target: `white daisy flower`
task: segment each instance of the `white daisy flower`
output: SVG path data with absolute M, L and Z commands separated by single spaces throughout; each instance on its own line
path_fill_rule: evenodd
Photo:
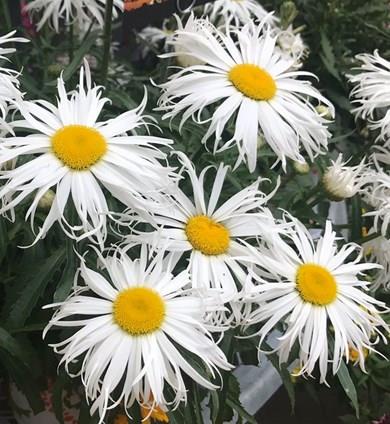
M 191 275 L 192 287 L 203 291 L 211 288 L 216 289 L 222 294 L 225 301 L 231 300 L 238 292 L 236 279 L 241 286 L 247 279 L 247 273 L 246 269 L 249 263 L 244 259 L 251 257 L 250 252 L 242 242 L 243 239 L 269 236 L 281 230 L 276 224 L 269 209 L 264 206 L 277 189 L 270 195 L 266 195 L 259 190 L 259 185 L 263 180 L 259 179 L 255 182 L 234 195 L 224 203 L 217 207 L 228 168 L 221 163 L 216 173 L 210 196 L 208 200 L 205 193 L 204 182 L 208 168 L 204 169 L 198 177 L 192 164 L 184 155 L 180 155 L 184 170 L 192 185 L 193 201 L 179 188 L 173 191 L 170 205 L 155 211 L 153 216 L 156 223 L 160 224 L 161 228 L 149 233 L 133 234 L 127 238 L 129 242 L 149 243 L 156 248 L 165 248 L 170 251 L 175 252 L 177 261 L 183 256 L 189 257 L 188 268 Z
M 92 87 L 91 75 L 86 62 L 85 67 L 81 69 L 78 91 L 67 93 L 62 78 L 58 78 L 58 102 L 57 107 L 43 100 L 35 102 L 25 101 L 18 104 L 24 119 L 10 124 L 25 130 L 31 135 L 4 138 L 1 143 L 0 156 L 0 165 L 10 160 L 23 158 L 23 162 L 14 169 L 2 172 L 0 178 L 7 181 L 0 189 L 0 198 L 3 202 L 0 213 L 4 213 L 18 204 L 30 194 L 34 194 L 33 200 L 26 214 L 26 220 L 29 216 L 33 225 L 35 211 L 40 200 L 50 188 L 56 187 L 56 196 L 47 217 L 37 235 L 36 240 L 44 236 L 54 222 L 58 221 L 68 236 L 78 238 L 79 232 L 85 232 L 79 237 L 95 236 L 98 242 L 102 243 L 106 235 L 106 216 L 109 212 L 107 201 L 103 193 L 102 186 L 123 203 L 141 212 L 147 208 L 147 198 L 154 197 L 171 183 L 172 168 L 161 166 L 159 159 L 166 160 L 166 155 L 155 146 L 168 146 L 173 141 L 156 137 L 135 135 L 135 130 L 146 124 L 142 115 L 146 102 L 146 94 L 139 107 L 107 121 L 98 121 L 99 116 L 108 98 L 101 98 L 101 87 Z M 67 222 L 68 215 L 65 211 L 70 195 L 80 223 Z
M 365 254 L 367 258 L 371 261 L 379 264 L 382 268 L 378 269 L 374 278 L 371 286 L 371 290 L 376 290 L 381 287 L 389 289 L 390 285 L 390 240 L 380 235 L 369 241 L 365 242 L 362 246 Z M 371 228 L 367 235 L 369 236 L 377 231 L 373 228 Z
M 137 34 L 145 43 L 141 50 L 143 58 L 153 49 L 157 51 L 161 50 L 166 51 L 168 42 L 172 37 L 175 31 L 168 29 L 166 19 L 163 23 L 162 28 L 152 26 L 148 26 L 144 28 Z
M 322 178 L 322 184 L 329 198 L 334 201 L 340 201 L 354 196 L 362 187 L 364 183 L 361 177 L 365 164 L 364 165 L 365 159 L 357 166 L 345 166 L 347 162 L 343 162 L 343 155 L 340 153 L 336 161 L 331 161 L 332 163 L 326 170 Z
M 104 19 L 106 0 L 32 0 L 26 7 L 27 11 L 42 13 L 37 26 L 39 31 L 47 21 L 52 25 L 56 32 L 59 32 L 61 25 L 61 21 L 64 20 L 66 25 L 76 24 L 80 28 L 88 28 L 91 23 L 95 20 L 99 27 L 103 27 L 104 23 Z M 118 10 L 123 11 L 124 5 L 122 0 L 114 0 L 114 7 L 113 16 L 116 17 Z
M 191 355 L 202 361 L 213 379 L 219 374 L 218 368 L 226 370 L 231 369 L 222 351 L 217 346 L 203 323 L 204 314 L 215 306 L 184 289 L 190 282 L 186 270 L 175 276 L 172 273 L 172 262 L 164 257 L 162 251 L 153 256 L 143 245 L 139 259 L 131 260 L 124 251 L 117 251 L 110 256 L 99 258 L 108 277 L 88 268 L 82 260 L 80 272 L 86 286 L 76 287 L 73 295 L 61 304 L 53 305 L 59 307 L 45 330 L 44 335 L 53 327 L 81 328 L 68 338 L 52 346 L 57 354 L 61 355 L 67 371 L 71 375 L 70 366 L 74 367 L 75 360 L 79 365 L 79 373 L 85 386 L 87 398 L 92 401 L 91 414 L 98 410 L 102 423 L 106 412 L 122 402 L 127 410 L 136 401 L 146 405 L 153 398 L 154 406 L 172 404 L 175 408 L 179 402 L 187 400 L 187 392 L 182 373 L 186 374 L 197 383 L 212 391 L 218 387 L 200 375 L 187 359 Z M 163 390 L 169 386 L 175 394 L 168 398 Z
M 309 50 L 307 46 L 304 42 L 300 33 L 295 32 L 291 24 L 285 30 L 278 29 L 274 29 L 277 36 L 277 46 L 279 47 L 281 55 L 286 57 L 286 59 L 293 59 L 296 63 L 295 67 L 303 66 L 301 62 L 308 54 Z
M 0 66 L 0 125 L 3 126 L 9 130 L 9 128 L 5 121 L 6 116 L 8 111 L 10 102 L 13 102 L 23 97 L 19 90 L 19 82 L 18 78 L 19 74 L 17 71 L 4 67 Z M 13 37 L 17 31 L 12 31 L 5 35 L 0 37 L 0 60 L 8 60 L 8 55 L 13 53 L 17 50 L 12 47 L 2 46 L 11 43 L 30 42 L 26 39 L 21 37 Z M 0 126 L 0 133 L 2 132 L 2 128 Z
M 366 168 L 362 174 L 361 178 L 363 183 L 362 194 L 364 201 L 374 209 L 364 214 L 364 215 L 373 217 L 373 228 L 380 233 L 386 238 L 390 223 L 390 175 L 385 166 L 390 164 L 390 154 L 389 147 L 376 146 L 376 151 L 372 156 L 374 168 Z
M 369 128 L 373 130 L 380 130 L 380 134 L 378 138 L 386 142 L 390 140 L 390 62 L 381 57 L 377 50 L 372 54 L 360 54 L 355 57 L 362 62 L 359 73 L 350 77 L 350 81 L 357 86 L 352 89 L 351 95 L 359 106 L 353 110 L 359 118 L 370 120 Z
M 203 15 L 208 17 L 213 24 L 220 26 L 226 26 L 226 24 L 238 27 L 254 21 L 261 22 L 264 18 L 268 17 L 270 23 L 274 24 L 278 21 L 265 10 L 261 4 L 255 0 L 217 0 L 205 4 L 203 11 Z
M 336 237 L 330 221 L 327 221 L 324 234 L 316 243 L 306 229 L 297 221 L 294 229 L 289 235 L 287 241 L 275 239 L 273 244 L 268 247 L 260 246 L 254 253 L 257 262 L 262 271 L 262 276 L 267 271 L 270 275 L 270 282 L 254 275 L 260 282 L 251 300 L 260 305 L 251 315 L 248 320 L 249 324 L 262 323 L 262 327 L 257 333 L 260 337 L 260 345 L 277 323 L 282 322 L 284 330 L 275 349 L 278 351 L 281 363 L 286 362 L 294 345 L 299 344 L 299 374 L 311 375 L 318 362 L 321 382 L 325 382 L 328 368 L 328 364 L 332 364 L 332 372 L 336 375 L 344 356 L 349 361 L 349 349 L 353 349 L 358 353 L 360 366 L 364 370 L 365 349 L 374 350 L 373 345 L 378 341 L 378 337 L 374 340 L 376 334 L 386 341 L 379 328 L 383 327 L 386 333 L 390 330 L 379 314 L 385 304 L 366 294 L 368 283 L 362 276 L 363 271 L 378 268 L 377 264 L 359 263 L 362 256 L 357 244 L 345 244 L 337 252 Z M 346 261 L 353 254 L 353 259 Z M 293 244 L 293 249 L 288 242 Z
M 326 149 L 329 135 L 325 125 L 329 122 L 317 113 L 314 106 L 309 103 L 309 97 L 325 104 L 333 111 L 332 105 L 307 81 L 297 79 L 297 77 L 312 75 L 301 71 L 288 71 L 293 64 L 293 60 L 284 60 L 275 50 L 276 39 L 267 26 L 260 25 L 256 28 L 250 24 L 234 34 L 237 39 L 237 46 L 230 33 L 227 35 L 198 19 L 198 32 L 178 31 L 174 41 L 176 48 L 181 46 L 196 59 L 203 61 L 206 65 L 190 66 L 171 76 L 168 82 L 161 85 L 163 90 L 159 104 L 159 110 L 165 111 L 164 119 L 181 116 L 181 127 L 190 116 L 200 123 L 211 122 L 202 142 L 205 142 L 215 132 L 214 151 L 222 151 L 236 143 L 239 151 L 238 163 L 245 160 L 250 171 L 255 170 L 259 130 L 264 135 L 265 139 L 285 167 L 287 157 L 300 162 L 305 162 L 299 148 L 303 147 L 311 158 Z M 222 140 L 222 135 L 230 120 L 234 121 L 234 132 L 229 141 Z M 208 119 L 202 119 L 202 110 L 209 105 L 215 105 L 216 109 Z M 166 55 L 174 56 L 178 55 L 177 51 Z

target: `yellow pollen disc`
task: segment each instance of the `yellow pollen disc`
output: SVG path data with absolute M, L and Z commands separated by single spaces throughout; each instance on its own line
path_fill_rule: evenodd
M 359 353 L 358 351 L 353 348 L 354 347 L 349 346 L 348 351 L 349 349 L 349 357 L 352 362 L 358 362 L 360 358 Z M 365 359 L 366 359 L 369 353 L 368 349 L 364 347 L 362 348 L 364 360 Z
M 146 419 L 146 423 L 150 423 L 151 419 L 160 422 L 165 423 L 169 423 L 169 418 L 167 414 L 158 406 L 155 406 L 151 412 L 150 408 L 141 405 L 141 416 L 144 421 L 147 417 L 149 417 L 149 421 L 147 420 Z
M 225 226 L 215 221 L 204 215 L 199 215 L 190 218 L 186 225 L 185 232 L 189 241 L 195 250 L 197 250 L 206 255 L 210 256 L 223 254 L 227 252 L 230 242 L 230 236 L 229 232 Z
M 165 313 L 165 304 L 161 296 L 155 291 L 149 288 L 143 287 L 133 287 L 119 293 L 113 305 L 113 314 L 115 322 L 125 331 L 133 336 L 137 336 L 149 334 L 159 329 L 164 321 Z
M 330 304 L 336 299 L 337 293 L 337 285 L 335 279 L 329 271 L 323 267 L 316 264 L 308 263 L 300 266 L 297 271 L 296 280 L 297 289 L 302 299 L 307 302 L 311 303 L 315 305 L 324 306 Z
M 270 74 L 265 70 L 256 65 L 250 64 L 240 64 L 233 67 L 228 74 L 228 78 L 235 88 L 246 96 L 254 100 L 263 101 L 271 100 L 275 96 L 277 88 L 274 80 Z
M 104 137 L 98 131 L 93 128 L 81 125 L 69 125 L 60 129 L 52 136 L 51 140 L 52 150 L 56 157 L 71 169 L 80 171 L 88 169 L 103 157 L 107 150 L 107 143 Z

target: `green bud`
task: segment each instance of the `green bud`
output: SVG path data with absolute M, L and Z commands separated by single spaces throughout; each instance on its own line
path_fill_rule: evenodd
M 298 15 L 298 11 L 294 2 L 292 1 L 285 1 L 281 6 L 280 11 L 281 23 L 282 29 L 286 29 L 294 20 L 297 16 Z
M 315 107 L 315 108 L 318 114 L 322 116 L 324 118 L 328 120 L 332 120 L 333 119 L 332 114 L 330 110 L 327 106 L 323 105 L 319 105 Z
M 54 63 L 48 66 L 48 73 L 53 76 L 59 76 L 63 70 L 64 69 L 63 66 L 57 63 Z
M 293 166 L 295 170 L 298 174 L 304 175 L 309 173 L 310 171 L 310 165 L 306 162 L 302 162 L 294 161 L 293 164 Z

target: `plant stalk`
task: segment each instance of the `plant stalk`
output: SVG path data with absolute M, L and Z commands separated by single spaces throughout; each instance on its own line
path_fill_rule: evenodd
M 102 64 L 102 69 L 101 74 L 102 84 L 105 85 L 107 80 L 109 62 L 110 58 L 110 52 L 112 32 L 112 26 L 113 4 L 113 0 L 107 0 L 106 3 L 105 15 L 104 32 L 104 42 Z

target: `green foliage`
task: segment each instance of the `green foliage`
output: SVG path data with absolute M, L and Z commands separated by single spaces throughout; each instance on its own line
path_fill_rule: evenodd
M 46 238 L 29 249 L 18 248 L 31 244 L 34 239 L 29 222 L 24 221 L 25 205 L 17 209 L 15 223 L 0 217 L 0 307 L 2 320 L 0 330 L 0 361 L 3 374 L 16 383 L 27 396 L 32 407 L 36 412 L 43 408 L 39 393 L 46 375 L 56 375 L 56 362 L 45 343 L 41 342 L 41 332 L 50 317 L 51 311 L 42 310 L 42 306 L 64 300 L 70 293 L 79 261 L 73 249 L 83 254 L 87 244 L 71 245 L 58 227 L 53 228 Z M 366 134 L 364 121 L 355 122 L 349 97 L 350 87 L 346 77 L 356 65 L 355 55 L 362 52 L 371 52 L 377 48 L 384 57 L 390 58 L 389 6 L 386 0 L 296 0 L 294 5 L 283 6 L 286 24 L 293 22 L 295 27 L 304 27 L 303 36 L 311 51 L 304 68 L 319 77 L 321 92 L 335 103 L 337 115 L 331 128 L 332 136 L 331 142 L 332 158 L 342 151 L 351 157 L 351 164 L 356 164 L 365 154 L 369 154 L 373 139 Z M 126 51 L 115 57 L 109 65 L 106 94 L 112 101 L 101 118 L 110 118 L 121 112 L 136 107 L 143 95 L 145 85 L 148 90 L 148 114 L 156 119 L 164 135 L 175 140 L 175 149 L 185 152 L 200 170 L 211 164 L 215 165 L 222 161 L 233 169 L 238 153 L 234 148 L 214 156 L 201 142 L 205 127 L 189 121 L 180 133 L 177 119 L 171 122 L 162 121 L 160 113 L 154 110 L 160 92 L 149 80 L 159 83 L 165 81 L 173 62 L 168 60 L 161 66 L 153 56 L 139 62 L 130 60 L 132 52 Z M 101 34 L 90 30 L 84 38 L 80 39 L 69 31 L 57 35 L 46 29 L 29 44 L 21 46 L 14 61 L 19 69 L 25 69 L 20 80 L 27 99 L 42 99 L 55 102 L 56 79 L 61 72 L 70 89 L 77 85 L 78 69 L 86 53 L 97 60 L 97 68 L 93 70 L 96 81 L 100 82 L 102 61 Z M 327 217 L 330 202 L 326 200 L 320 184 L 313 180 L 313 174 L 299 175 L 290 161 L 284 174 L 280 166 L 272 167 L 275 157 L 266 145 L 259 150 L 257 170 L 250 175 L 244 165 L 229 173 L 221 202 L 259 177 L 271 180 L 262 182 L 262 190 L 271 193 L 280 174 L 280 188 L 269 204 L 275 215 L 281 214 L 279 208 L 287 210 L 311 228 L 322 228 Z M 343 417 L 345 423 L 364 423 L 390 411 L 390 365 L 379 356 L 372 356 L 367 363 L 368 375 L 364 374 L 357 368 L 343 363 L 337 375 L 340 385 L 333 390 L 344 391 L 357 414 Z M 256 419 L 246 412 L 239 400 L 240 386 L 233 374 L 224 372 L 222 390 L 209 393 L 208 403 L 212 422 L 218 424 L 230 419 L 235 412 L 243 422 L 256 423 Z M 238 331 L 226 333 L 221 346 L 231 363 L 257 365 L 257 348 L 255 342 L 235 339 Z M 169 413 L 171 423 L 203 423 L 199 407 L 208 394 L 196 385 L 191 391 L 190 403 Z M 338 230 L 347 229 L 351 241 L 362 242 L 363 230 L 371 221 L 362 217 L 363 202 L 356 196 L 348 204 L 348 227 L 334 225 Z M 62 422 L 62 396 L 64 391 L 77 388 L 80 382 L 69 379 L 62 370 L 54 383 L 53 404 L 56 417 Z M 279 366 L 277 355 L 271 353 L 268 358 L 278 371 L 286 388 L 293 411 L 295 404 L 295 388 L 287 365 Z M 319 157 L 310 165 L 319 180 L 329 161 L 327 157 Z M 88 404 L 82 402 L 80 424 L 92 424 L 98 421 L 90 417 Z M 270 10 L 279 10 L 284 2 L 276 0 L 264 2 Z M 121 74 L 115 71 L 120 65 L 132 75 L 125 81 L 120 81 Z M 206 370 L 189 355 L 191 363 L 203 375 L 209 378 Z M 314 384 L 306 383 L 312 397 L 316 397 L 317 388 Z M 106 246 L 118 242 L 112 232 Z M 37 218 L 41 225 L 45 212 L 39 211 Z M 150 127 L 151 134 L 160 135 L 159 130 Z M 233 129 L 229 127 L 224 137 L 228 139 Z M 383 300 L 389 301 L 388 294 L 382 293 Z M 177 165 L 176 158 L 172 156 L 172 163 Z M 359 405 L 362 415 L 358 419 Z

